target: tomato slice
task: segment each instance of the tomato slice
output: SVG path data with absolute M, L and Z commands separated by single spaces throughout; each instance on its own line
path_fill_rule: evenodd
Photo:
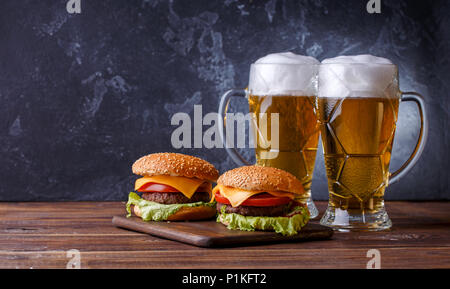
M 180 192 L 180 191 L 168 185 L 156 183 L 147 183 L 137 190 L 139 192 L 156 192 L 175 193 Z M 200 185 L 196 191 L 197 192 L 211 192 L 211 184 L 208 182 L 206 182 L 201 185 Z
M 249 198 L 240 205 L 245 206 L 249 206 L 264 207 L 281 205 L 289 203 L 292 200 L 288 197 L 276 197 L 267 193 L 263 193 L 255 195 L 254 195 Z M 219 203 L 230 205 L 230 203 L 228 199 L 220 194 L 220 192 L 216 192 L 215 197 L 216 201 Z
M 164 184 L 154 183 L 149 183 L 144 185 L 136 191 L 141 192 L 165 192 L 170 193 L 179 192 L 178 190 L 170 186 Z

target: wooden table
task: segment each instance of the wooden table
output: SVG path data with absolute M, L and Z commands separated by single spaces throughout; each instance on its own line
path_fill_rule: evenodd
M 386 232 L 344 233 L 336 232 L 332 240 L 213 249 L 200 248 L 143 234 L 116 228 L 110 223 L 113 215 L 124 214 L 124 202 L 65 202 L 43 203 L 10 203 L 2 202 L 0 206 L 0 268 L 65 268 L 69 260 L 74 260 L 74 255 L 68 250 L 75 249 L 80 252 L 81 268 L 365 268 L 369 259 L 366 252 L 371 249 L 378 249 L 381 255 L 381 268 L 450 268 L 450 202 L 387 202 L 387 209 L 394 224 L 393 228 Z M 323 212 L 326 206 L 326 202 L 317 202 L 319 210 Z

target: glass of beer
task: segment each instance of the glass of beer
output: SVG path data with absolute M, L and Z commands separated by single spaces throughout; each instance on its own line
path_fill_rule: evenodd
M 399 91 L 398 68 L 387 59 L 366 55 L 359 56 L 345 56 L 323 61 L 319 69 L 318 118 L 321 124 L 321 133 L 328 181 L 329 199 L 328 207 L 320 222 L 321 224 L 332 227 L 341 231 L 360 230 L 376 231 L 390 228 L 392 224 L 384 205 L 384 193 L 387 186 L 397 181 L 409 171 L 418 159 L 424 147 L 427 133 L 427 122 L 423 101 L 419 94 L 412 92 L 403 92 Z M 413 101 L 418 104 L 421 121 L 421 126 L 418 142 L 411 156 L 399 170 L 394 173 L 388 172 L 398 115 L 400 101 Z
M 299 201 L 306 203 L 312 219 L 318 215 L 318 211 L 311 198 L 311 186 L 319 135 L 319 123 L 316 115 L 317 81 L 318 61 L 311 57 L 296 55 L 292 53 L 280 53 L 268 55 L 251 64 L 248 89 L 236 89 L 226 92 L 222 97 L 219 109 L 219 127 L 224 145 L 228 153 L 237 165 L 251 165 L 238 152 L 233 145 L 227 145 L 226 138 L 233 133 L 223 131 L 228 128 L 227 108 L 231 97 L 234 96 L 247 98 L 250 112 L 249 120 L 257 164 L 263 166 L 271 166 L 290 172 L 302 181 L 306 193 L 305 198 Z M 225 120 L 226 125 L 224 128 L 222 120 Z

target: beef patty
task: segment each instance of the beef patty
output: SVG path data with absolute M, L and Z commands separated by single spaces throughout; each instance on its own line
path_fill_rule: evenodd
M 146 192 L 142 194 L 142 198 L 146 200 L 163 204 L 178 204 L 185 203 L 206 202 L 210 202 L 210 197 L 209 193 L 205 192 L 196 192 L 190 199 L 185 196 L 180 192 L 172 192 L 168 193 L 164 192 Z
M 222 206 L 226 206 L 225 211 L 227 213 L 234 213 L 239 214 L 245 216 L 265 216 L 272 217 L 281 216 L 285 215 L 288 211 L 291 203 L 275 206 L 262 207 L 250 206 L 242 206 L 234 207 L 225 204 L 217 203 L 217 211 L 221 213 Z

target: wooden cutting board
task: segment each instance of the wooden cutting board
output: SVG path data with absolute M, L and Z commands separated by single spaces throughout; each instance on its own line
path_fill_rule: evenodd
M 201 247 L 224 247 L 248 245 L 262 243 L 291 242 L 296 242 L 310 240 L 330 239 L 333 234 L 333 230 L 315 223 L 309 223 L 301 230 L 299 234 L 292 236 L 285 236 L 272 232 L 265 232 L 259 231 L 251 232 L 236 230 L 229 230 L 222 224 L 218 223 L 214 220 L 189 222 L 146 222 L 139 218 L 134 216 L 129 218 L 122 216 L 114 216 L 112 222 L 115 226 L 152 235 L 177 241 Z

